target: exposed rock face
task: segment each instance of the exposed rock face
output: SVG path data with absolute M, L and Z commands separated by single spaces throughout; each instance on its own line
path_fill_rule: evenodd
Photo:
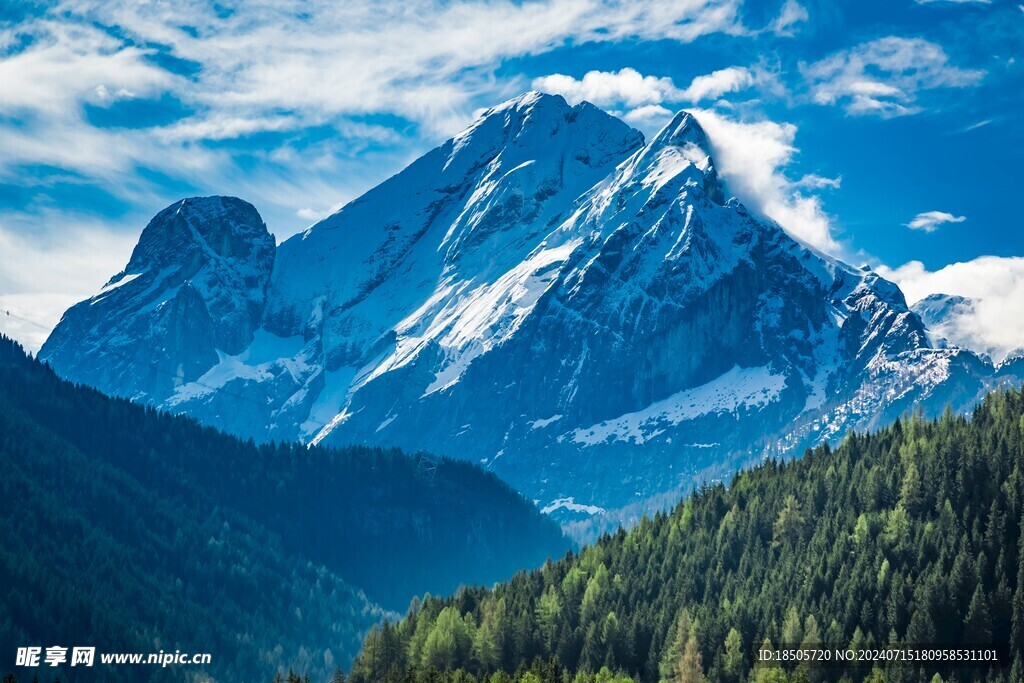
M 255 208 L 240 199 L 225 197 L 183 199 L 160 212 L 145 228 L 126 268 L 111 279 L 99 294 L 69 309 L 39 354 L 65 377 L 97 387 L 107 393 L 158 403 L 167 399 L 175 389 L 198 379 L 221 360 L 218 353 L 239 354 L 250 344 L 262 314 L 266 290 L 275 257 L 275 243 Z
M 132 390 L 162 405 L 254 439 L 376 443 L 422 449 L 483 462 L 550 511 L 569 516 L 616 508 L 652 508 L 660 496 L 769 453 L 784 453 L 887 420 L 915 404 L 937 412 L 947 402 L 964 409 L 992 384 L 993 366 L 968 352 L 935 342 L 894 283 L 806 248 L 775 224 L 750 214 L 720 183 L 704 132 L 693 117 L 683 112 L 646 145 L 638 132 L 588 104 L 570 107 L 561 98 L 531 93 L 490 110 L 469 128 L 326 220 L 280 245 L 260 328 L 254 332 L 262 297 L 226 308 L 258 314 L 220 331 L 208 286 L 174 300 L 173 326 L 117 330 L 134 345 L 172 346 L 183 376 L 170 393 Z M 110 330 L 108 312 L 85 303 L 71 309 L 61 327 Z M 118 387 L 131 367 L 97 355 L 102 388 Z M 124 303 L 109 312 L 129 319 L 166 294 Z M 44 351 L 68 368 L 76 354 L 52 341 Z

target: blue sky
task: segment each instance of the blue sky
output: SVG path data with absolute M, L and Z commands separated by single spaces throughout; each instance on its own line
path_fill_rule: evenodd
M 651 134 L 677 109 L 692 109 L 706 127 L 731 191 L 806 241 L 856 263 L 867 262 L 899 281 L 912 300 L 935 290 L 964 294 L 987 302 L 977 321 L 980 347 L 1005 349 L 1024 343 L 1024 326 L 999 329 L 1009 317 L 1024 317 L 1024 224 L 1019 200 L 1024 154 L 1021 108 L 1024 103 L 1024 6 L 1016 2 L 968 0 L 828 2 L 821 0 L 530 1 L 271 2 L 69 0 L 55 3 L 4 3 L 0 18 L 0 306 L 42 326 L 0 318 L 0 328 L 36 349 L 66 306 L 92 293 L 125 264 L 139 232 L 154 213 L 181 196 L 232 193 L 254 203 L 280 240 L 306 227 L 464 127 L 478 110 L 533 87 L 591 101 Z

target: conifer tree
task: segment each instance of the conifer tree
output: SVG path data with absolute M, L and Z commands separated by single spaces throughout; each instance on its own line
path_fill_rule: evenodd
M 783 647 L 795 647 L 799 646 L 802 640 L 802 628 L 799 614 L 795 606 L 790 606 L 786 614 L 781 635 Z
M 686 645 L 678 667 L 678 678 L 671 679 L 670 683 L 704 683 L 705 680 L 702 666 L 701 655 L 697 641 L 696 634 L 692 634 Z
M 701 666 L 700 655 L 697 645 L 696 624 L 691 618 L 688 610 L 685 608 L 679 612 L 674 631 L 668 648 L 664 652 L 660 669 L 662 683 L 682 683 L 684 675 L 692 677 Z M 687 650 L 691 642 L 694 646 Z
M 735 683 L 741 680 L 744 670 L 745 658 L 741 635 L 735 628 L 731 628 L 725 640 L 725 649 L 723 659 L 723 671 L 727 679 L 731 683 Z
M 965 641 L 971 643 L 986 644 L 991 642 L 992 630 L 991 611 L 982 585 L 978 585 L 972 597 L 965 620 Z
M 804 520 L 799 503 L 794 495 L 790 494 L 786 498 L 773 526 L 775 542 L 779 544 L 785 542 L 792 543 L 799 539 L 804 525 Z

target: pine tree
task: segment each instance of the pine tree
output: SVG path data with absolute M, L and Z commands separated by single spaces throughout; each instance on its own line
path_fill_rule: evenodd
M 678 671 L 678 678 L 672 680 L 671 683 L 704 683 L 704 677 L 700 652 L 697 641 L 696 634 L 692 634 L 685 647 L 684 652 L 679 664 Z
M 901 486 L 901 491 L 900 502 L 911 515 L 917 515 L 923 504 L 923 497 L 921 479 L 916 462 L 911 461 L 907 466 Z
M 688 675 L 692 675 L 695 670 L 701 666 L 699 651 L 696 647 L 696 625 L 691 618 L 688 610 L 684 608 L 680 612 L 675 625 L 675 631 L 669 645 L 664 654 L 660 668 L 660 680 L 664 683 L 682 683 L 684 674 L 684 664 Z M 687 648 L 691 643 L 695 646 L 688 651 Z
M 441 611 L 426 640 L 423 653 L 424 663 L 428 666 L 432 666 L 442 671 L 454 667 L 458 663 L 464 661 L 470 651 L 472 643 L 472 635 L 466 621 L 454 606 L 447 606 Z
M 477 662 L 483 671 L 491 671 L 500 663 L 502 652 L 502 638 L 505 615 L 505 602 L 503 598 L 496 601 L 492 600 L 485 602 L 481 609 L 482 613 L 480 626 L 476 630 L 473 637 L 472 650 L 473 657 Z
M 884 540 L 893 547 L 898 549 L 902 547 L 906 544 L 909 534 L 910 523 L 906 508 L 900 503 L 888 514 L 885 528 L 883 534 Z
M 741 679 L 744 669 L 745 659 L 744 655 L 741 635 L 735 628 L 731 628 L 725 640 L 725 650 L 723 658 L 723 670 L 727 680 L 733 682 L 737 682 Z
M 804 520 L 799 503 L 794 495 L 790 494 L 786 498 L 773 527 L 775 543 L 780 544 L 785 542 L 792 543 L 799 539 L 803 530 Z
M 1016 588 L 1013 597 L 1011 615 L 1011 650 L 1017 657 L 1024 657 L 1024 555 L 1019 547 L 1018 550 Z M 1024 532 L 1024 516 L 1022 516 L 1019 528 Z M 1021 427 L 1024 429 L 1024 422 Z
M 558 633 L 562 611 L 562 604 L 561 599 L 553 584 L 542 595 L 536 607 L 536 614 L 541 636 L 550 649 L 554 644 L 554 637 Z
M 783 647 L 795 647 L 799 646 L 802 640 L 802 628 L 799 613 L 795 606 L 790 606 L 786 614 L 782 632 L 782 641 Z
M 983 590 L 983 585 L 978 585 L 972 598 L 964 624 L 965 628 L 965 641 L 978 644 L 986 644 L 991 642 L 992 632 L 991 610 L 988 603 L 988 599 Z
M 803 639 L 800 644 L 801 649 L 808 650 L 812 650 L 821 647 L 822 643 L 822 636 L 819 624 L 813 614 L 809 614 L 804 622 L 803 629 Z M 799 667 L 804 675 L 810 683 L 816 683 L 822 679 L 822 669 L 810 666 L 807 662 Z

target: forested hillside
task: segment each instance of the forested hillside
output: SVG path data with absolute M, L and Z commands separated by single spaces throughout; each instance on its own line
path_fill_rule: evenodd
M 62 381 L 9 340 L 0 338 L 0 584 L 5 610 L 0 616 L 0 647 L 11 654 L 18 645 L 92 644 L 111 652 L 174 650 L 212 652 L 214 673 L 226 680 L 251 680 L 282 664 L 325 675 L 356 653 L 362 633 L 390 609 L 404 609 L 412 595 L 429 591 L 451 592 L 463 581 L 494 581 L 565 551 L 567 544 L 556 527 L 498 479 L 469 464 L 440 460 L 436 471 L 399 452 L 365 448 L 313 449 L 288 445 L 254 446 L 179 417 L 172 417 Z M 136 681 L 145 671 L 121 672 Z M 116 667 L 104 672 L 106 678 L 117 679 Z
M 608 680 L 621 676 L 644 682 L 749 681 L 1024 681 L 1024 577 L 1020 541 L 1024 488 L 1024 394 L 1011 391 L 991 395 L 968 419 L 948 413 L 933 422 L 912 416 L 874 434 L 850 434 L 834 452 L 824 445 L 789 463 L 771 461 L 736 475 L 730 484 L 702 488 L 669 514 L 645 520 L 632 531 L 604 537 L 590 548 L 492 589 L 466 589 L 447 599 L 428 598 L 397 624 L 372 631 L 352 672 L 351 681 L 444 680 L 535 681 Z M 1000 669 L 953 669 L 944 666 L 825 669 L 810 667 L 752 668 L 755 648 L 767 644 L 822 644 L 835 647 L 901 644 L 1009 644 L 1009 655 Z

